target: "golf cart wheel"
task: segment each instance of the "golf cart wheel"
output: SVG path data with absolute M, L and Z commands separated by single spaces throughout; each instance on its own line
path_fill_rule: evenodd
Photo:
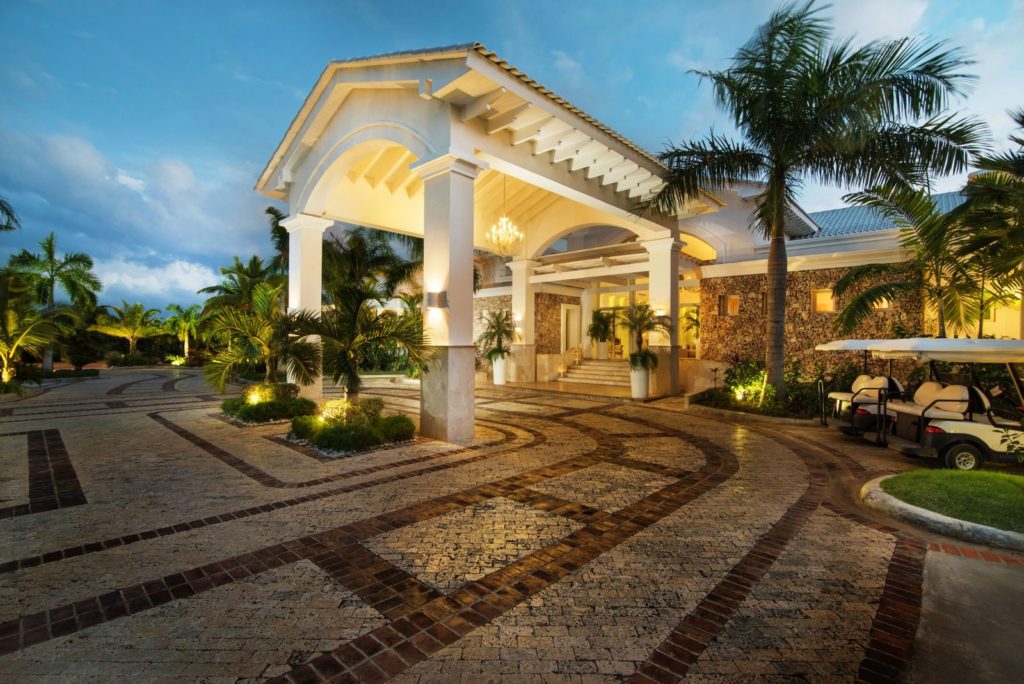
M 950 445 L 945 451 L 943 455 L 943 464 L 947 468 L 966 471 L 971 470 L 975 470 L 981 467 L 983 458 L 979 449 L 971 444 L 963 443 Z

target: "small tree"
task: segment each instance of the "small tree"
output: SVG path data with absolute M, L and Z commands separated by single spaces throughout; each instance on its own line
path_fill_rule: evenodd
M 592 320 L 588 327 L 587 332 L 588 337 L 598 342 L 608 342 L 612 340 L 614 336 L 614 330 L 616 318 L 614 313 L 610 311 L 602 311 L 596 310 L 592 312 Z
M 485 327 L 477 341 L 484 349 L 485 357 L 493 364 L 496 360 L 506 358 L 511 354 L 511 344 L 516 337 L 515 323 L 511 311 L 507 310 L 497 310 L 484 313 L 481 317 Z
M 650 370 L 657 367 L 657 357 L 653 352 L 643 347 L 643 335 L 652 332 L 662 332 L 667 334 L 670 329 L 671 322 L 669 317 L 657 314 L 646 304 L 635 304 L 630 306 L 620 314 L 622 324 L 634 335 L 635 347 L 629 358 L 631 368 L 642 368 Z
M 129 355 L 135 355 L 139 340 L 164 333 L 165 329 L 156 317 L 160 312 L 155 309 L 147 309 L 140 303 L 134 303 L 130 304 L 122 299 L 122 307 L 110 306 L 111 314 L 101 314 L 98 319 L 89 329 L 111 336 L 127 340 L 129 345 Z
M 232 375 L 239 367 L 265 365 L 265 382 L 276 383 L 278 368 L 283 364 L 295 375 L 299 384 L 309 385 L 320 372 L 320 345 L 304 339 L 318 321 L 314 314 L 307 312 L 289 314 L 282 311 L 278 304 L 282 287 L 261 283 L 252 288 L 248 305 L 244 308 L 225 307 L 216 311 L 210 319 L 210 328 L 228 340 L 229 346 L 218 353 L 204 368 L 205 377 L 219 392 L 223 392 Z
M 51 346 L 66 327 L 62 321 L 62 317 L 74 318 L 74 312 L 68 306 L 53 306 L 38 312 L 27 293 L 27 285 L 18 274 L 4 268 L 0 272 L 0 381 L 7 387 L 15 378 L 17 363 L 23 353 L 38 355 Z
M 169 304 L 166 309 L 172 314 L 164 322 L 168 331 L 176 336 L 183 344 L 184 357 L 188 360 L 190 349 L 190 336 L 195 336 L 201 320 L 201 310 L 199 305 L 195 304 L 185 307 L 175 304 Z

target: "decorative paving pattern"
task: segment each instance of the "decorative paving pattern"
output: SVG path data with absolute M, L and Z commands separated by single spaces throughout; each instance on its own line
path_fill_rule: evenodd
M 620 509 L 646 496 L 671 484 L 672 480 L 647 472 L 605 463 L 601 463 L 582 470 L 556 478 L 534 486 L 538 491 L 581 503 L 592 507 L 609 511 Z
M 500 497 L 369 539 L 365 544 L 367 548 L 446 594 L 471 581 L 475 581 L 583 527 L 580 523 Z
M 0 519 L 70 507 L 86 503 L 86 498 L 58 430 L 50 429 L 18 433 L 6 433 L 0 436 L 8 437 L 22 435 L 26 436 L 28 452 L 28 502 L 0 508 Z
M 827 498 L 836 474 L 857 479 L 878 470 L 869 456 L 817 444 L 810 431 L 743 427 L 646 405 L 594 402 L 488 388 L 479 393 L 478 439 L 466 448 L 421 441 L 349 459 L 318 459 L 274 442 L 288 426 L 236 430 L 206 417 L 212 400 L 196 375 L 175 371 L 142 376 L 118 371 L 14 403 L 0 422 L 25 424 L 26 430 L 8 435 L 29 442 L 29 485 L 22 494 L 15 473 L 0 488 L 14 508 L 39 503 L 41 515 L 8 514 L 0 527 L 17 556 L 0 558 L 0 594 L 9 599 L 0 614 L 0 679 L 14 681 L 452 681 L 676 681 L 685 676 L 709 680 L 765 678 L 896 681 L 908 672 L 920 609 L 925 543 Z M 407 410 L 418 395 L 409 387 L 366 388 L 392 409 Z M 62 441 L 67 441 L 87 490 L 69 488 L 71 465 Z

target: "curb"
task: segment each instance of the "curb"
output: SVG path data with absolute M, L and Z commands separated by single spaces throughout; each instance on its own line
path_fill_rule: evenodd
M 1024 534 L 1007 531 L 981 524 L 958 519 L 912 505 L 884 492 L 881 488 L 881 482 L 895 475 L 887 475 L 872 480 L 864 484 L 860 491 L 860 497 L 868 507 L 906 522 L 920 526 L 937 533 L 976 543 L 1024 551 Z
M 820 422 L 814 418 L 792 418 L 772 416 L 768 416 L 706 406 L 698 404 L 690 403 L 685 411 L 692 414 L 729 418 L 737 422 L 748 422 L 779 425 L 810 427 L 821 427 Z

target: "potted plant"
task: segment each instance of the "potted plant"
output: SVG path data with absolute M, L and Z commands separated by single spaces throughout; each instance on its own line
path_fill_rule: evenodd
M 587 335 L 596 342 L 597 354 L 597 359 L 604 360 L 608 359 L 608 342 L 614 338 L 615 316 L 613 312 L 607 311 L 598 311 L 594 310 L 592 314 L 592 320 L 588 328 Z
M 481 317 L 485 327 L 477 341 L 484 349 L 484 355 L 492 365 L 493 373 L 493 381 L 495 385 L 504 385 L 506 381 L 506 373 L 507 359 L 511 354 L 511 344 L 515 337 L 515 325 L 511 311 L 507 310 L 485 312 Z
M 645 399 L 649 393 L 649 379 L 650 371 L 655 369 L 658 363 L 657 356 L 648 349 L 643 347 L 643 335 L 652 332 L 668 332 L 670 323 L 668 317 L 656 314 L 646 303 L 629 306 L 621 315 L 622 324 L 634 335 L 635 343 L 634 350 L 629 356 L 631 383 L 631 394 L 634 399 Z

